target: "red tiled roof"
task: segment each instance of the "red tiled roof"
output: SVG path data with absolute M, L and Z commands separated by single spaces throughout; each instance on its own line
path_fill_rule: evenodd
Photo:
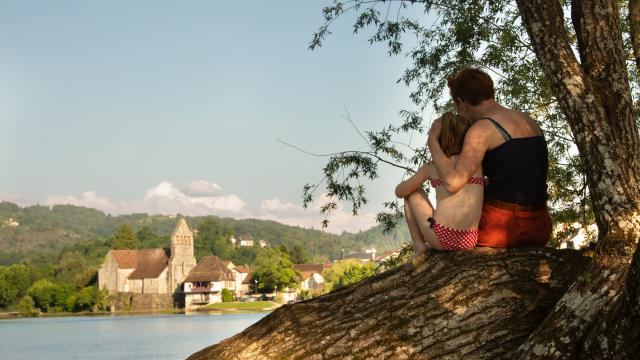
M 323 264 L 294 264 L 293 269 L 301 273 L 303 277 L 303 280 L 305 280 L 312 276 L 314 272 L 315 273 L 322 274 L 323 269 L 325 268 Z
M 251 273 L 251 269 L 245 266 L 235 266 L 234 269 L 235 270 L 242 273 Z
M 217 256 L 204 256 L 201 260 L 191 271 L 185 280 L 185 282 L 214 281 L 234 281 L 235 277 L 231 270 L 228 269 Z
M 304 271 L 306 272 L 311 271 L 321 273 L 324 268 L 323 264 L 294 264 L 292 269 L 299 271 Z
M 137 250 L 110 250 L 110 252 L 115 259 L 117 264 L 117 267 L 123 269 L 135 269 L 137 266 L 138 258 L 137 254 Z
M 253 282 L 253 278 L 251 273 L 249 273 L 242 282 L 242 284 L 251 284 Z
M 168 265 L 169 255 L 169 250 L 161 248 L 155 248 L 151 249 L 145 249 L 137 250 L 137 265 L 135 269 L 128 277 L 130 279 L 141 279 L 156 278 L 165 270 Z

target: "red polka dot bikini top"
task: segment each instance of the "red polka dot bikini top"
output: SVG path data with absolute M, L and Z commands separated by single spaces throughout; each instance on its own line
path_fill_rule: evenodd
M 485 185 L 488 183 L 488 180 L 483 177 L 471 177 L 467 182 L 468 184 Z M 434 188 L 436 188 L 442 184 L 442 181 L 439 179 L 433 179 L 435 180 L 430 180 L 431 186 Z

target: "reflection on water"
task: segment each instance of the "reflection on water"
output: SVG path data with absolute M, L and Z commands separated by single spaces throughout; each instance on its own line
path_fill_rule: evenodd
M 203 348 L 238 333 L 263 317 L 268 313 L 249 313 L 243 314 L 208 315 L 187 315 L 120 316 L 88 317 L 37 318 L 6 320 L 0 321 L 0 358 L 4 360 L 61 359 L 182 359 Z

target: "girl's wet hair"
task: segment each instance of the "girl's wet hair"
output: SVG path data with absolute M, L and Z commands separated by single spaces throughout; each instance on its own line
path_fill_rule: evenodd
M 469 120 L 460 115 L 454 114 L 450 112 L 447 112 L 442 115 L 442 125 L 440 134 L 438 140 L 443 151 L 447 157 L 460 153 L 462 149 L 466 132 L 472 124 L 471 120 Z

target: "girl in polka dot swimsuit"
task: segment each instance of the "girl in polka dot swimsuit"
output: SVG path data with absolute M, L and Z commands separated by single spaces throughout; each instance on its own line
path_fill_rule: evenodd
M 424 254 L 427 249 L 431 248 L 441 250 L 457 250 L 474 247 L 477 242 L 479 220 L 481 215 L 485 180 L 482 173 L 482 169 L 478 169 L 465 186 L 454 194 L 447 190 L 447 185 L 440 181 L 436 167 L 429 162 L 420 168 L 414 175 L 399 184 L 395 191 L 397 197 L 404 199 L 404 212 L 412 238 L 416 257 Z M 442 128 L 439 140 L 440 145 L 446 155 L 455 161 L 462 148 L 465 133 L 472 123 L 463 117 L 447 112 L 438 121 L 442 121 Z M 434 208 L 422 186 L 428 179 L 436 193 L 437 208 Z

